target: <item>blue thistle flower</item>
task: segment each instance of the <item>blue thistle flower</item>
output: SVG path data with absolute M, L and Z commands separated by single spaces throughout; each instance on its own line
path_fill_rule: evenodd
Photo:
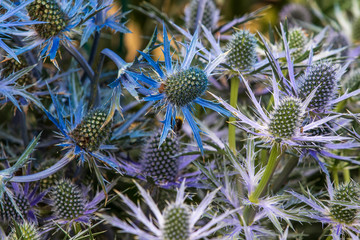
M 281 10 L 279 14 L 279 17 L 281 21 L 285 21 L 285 19 L 287 19 L 289 23 L 290 26 L 295 26 L 297 25 L 297 21 L 300 21 L 310 23 L 312 19 L 312 17 L 310 11 L 304 6 L 300 4 L 294 3 L 290 3 L 292 4 L 286 4 Z
M 190 228 L 189 230 L 190 222 L 189 224 L 190 216 L 190 211 L 189 211 L 187 206 L 185 205 L 169 205 L 164 211 L 164 223 L 163 230 L 164 240 L 170 240 L 174 239 L 181 240 L 185 240 L 189 239 L 190 233 Z
M 165 69 L 162 69 L 161 65 L 153 60 L 149 54 L 139 52 L 145 58 L 155 71 L 159 78 L 154 79 L 144 74 L 140 74 L 129 72 L 133 77 L 150 86 L 152 94 L 142 99 L 145 101 L 158 102 L 157 105 L 166 109 L 163 131 L 160 140 L 160 145 L 164 142 L 169 132 L 175 124 L 175 117 L 180 109 L 189 124 L 194 134 L 197 143 L 203 155 L 203 147 L 198 126 L 192 116 L 192 106 L 196 103 L 204 107 L 211 109 L 227 116 L 232 115 L 217 104 L 201 98 L 207 88 L 209 76 L 216 66 L 225 60 L 226 54 L 219 55 L 216 59 L 211 62 L 203 69 L 190 65 L 196 53 L 196 47 L 198 35 L 196 31 L 190 44 L 187 48 L 186 55 L 180 65 L 174 65 L 171 58 L 170 45 L 165 27 L 164 28 L 163 34 L 164 42 L 164 47 L 163 51 L 165 59 Z
M 244 70 L 253 67 L 257 59 L 256 50 L 257 41 L 254 35 L 249 32 L 250 31 L 244 30 L 239 30 L 233 35 L 227 46 L 227 50 L 229 50 L 226 61 L 233 69 L 238 70 Z
M 193 33 L 196 29 L 198 25 L 199 24 L 200 24 L 204 25 L 207 29 L 211 29 L 214 30 L 216 26 L 219 19 L 219 16 L 220 12 L 217 8 L 215 2 L 212 0 L 192 0 L 189 5 L 185 8 L 185 20 L 187 28 Z
M 357 216 L 359 211 L 359 209 L 354 208 L 350 208 L 346 206 L 339 204 L 333 203 L 330 207 L 330 213 L 333 218 L 338 221 L 344 223 L 349 224 L 353 223 Z M 359 191 L 354 184 L 355 183 L 349 182 L 351 183 L 341 185 L 339 188 L 335 189 L 334 196 L 334 201 L 345 202 L 352 203 L 350 202 L 358 201 L 360 196 L 359 195 Z
M 17 228 L 13 228 L 12 232 L 9 234 L 8 239 L 9 240 L 40 240 L 41 238 L 41 236 L 37 228 L 34 224 L 24 221 L 24 222 L 20 224 L 19 223 Z
M 305 46 L 308 41 L 308 39 L 303 29 L 299 28 L 292 28 L 288 33 L 288 40 L 289 48 L 294 50 L 291 54 L 294 60 L 297 59 L 302 56 L 303 52 L 304 54 Z

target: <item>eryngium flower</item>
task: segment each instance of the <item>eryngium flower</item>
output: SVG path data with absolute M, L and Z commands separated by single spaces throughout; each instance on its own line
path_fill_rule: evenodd
M 295 135 L 295 131 L 299 126 L 304 113 L 301 109 L 302 104 L 300 100 L 292 97 L 290 97 L 282 100 L 278 106 L 274 110 L 270 117 L 269 130 L 275 137 L 284 138 L 290 138 Z
M 321 111 L 325 109 L 328 105 L 329 101 L 333 100 L 336 96 L 337 87 L 337 70 L 333 64 L 329 62 L 324 62 L 320 63 L 316 63 L 310 66 L 302 80 L 299 88 L 299 92 L 304 98 L 308 96 L 314 89 L 318 87 L 314 97 L 309 104 L 309 108 L 317 111 Z
M 343 222 L 347 224 L 348 224 L 352 223 L 355 219 L 358 213 L 358 209 L 354 208 L 350 208 L 346 206 L 339 204 L 333 203 L 330 208 L 330 212 L 332 216 L 336 221 Z M 337 189 L 335 191 L 334 196 L 334 200 L 337 201 L 344 203 L 349 203 L 349 204 L 355 200 L 355 201 L 359 200 L 359 194 L 358 190 L 353 184 L 349 183 L 341 186 Z
M 286 19 L 288 19 L 290 27 L 296 25 L 296 21 L 311 22 L 312 16 L 311 18 L 311 14 L 307 8 L 300 4 L 292 3 L 293 4 L 288 4 L 284 6 L 281 10 L 279 14 L 280 20 L 283 21 Z
M 2 71 L 2 76 L 7 77 L 12 74 L 21 70 L 27 67 L 28 67 L 28 65 L 25 58 L 23 56 L 19 56 L 20 63 L 13 58 L 5 60 L 1 65 L 3 70 Z M 33 77 L 31 76 L 31 72 L 27 72 L 16 80 L 16 83 L 21 86 L 32 84 L 34 81 Z
M 54 204 L 55 210 L 57 217 L 62 219 L 69 220 L 75 219 L 84 213 L 85 206 L 85 202 L 84 202 L 82 193 L 79 188 L 68 180 L 62 180 L 54 187 L 53 194 Z
M 291 49 L 295 49 L 291 54 L 292 58 L 295 59 L 299 58 L 303 53 L 304 52 L 304 48 L 306 44 L 308 41 L 308 39 L 303 29 L 299 28 L 294 28 L 290 30 L 288 34 L 288 40 L 289 48 Z
M 55 0 L 36 0 L 27 6 L 28 13 L 31 20 L 35 20 L 42 21 L 48 23 L 34 25 L 35 30 L 39 34 L 42 39 L 48 39 L 55 36 L 65 29 L 67 25 L 68 21 L 65 14 L 58 4 Z
M 236 70 L 241 70 L 248 69 L 254 65 L 256 61 L 256 45 L 257 41 L 254 35 L 249 32 L 250 31 L 244 30 L 239 30 L 233 35 L 231 40 L 228 44 L 227 48 L 230 52 L 227 56 L 227 62 L 230 66 Z
M 202 16 L 198 16 L 201 18 L 197 19 L 199 10 L 200 12 L 200 8 L 199 4 L 201 0 L 192 0 L 188 7 L 185 10 L 185 17 L 186 25 L 190 32 L 194 32 L 196 29 L 197 24 L 197 20 L 208 29 L 214 29 L 216 26 L 217 22 L 219 18 L 219 10 L 217 9 L 215 4 L 213 0 L 203 0 L 205 2 L 203 10 Z
M 352 25 L 352 37 L 355 42 L 356 42 L 360 41 L 360 17 L 356 18 Z
M 70 134 L 70 135 L 74 140 L 80 147 L 89 151 L 97 151 L 102 143 L 107 139 L 111 128 L 109 123 L 102 128 L 102 126 L 105 122 L 107 115 L 106 111 L 100 110 L 94 110 L 86 115 L 82 121 L 75 128 Z
M 143 151 L 141 163 L 144 174 L 153 178 L 158 181 L 173 182 L 175 181 L 178 173 L 179 167 L 178 157 L 174 156 L 179 153 L 180 148 L 177 138 L 166 138 L 162 145 L 159 147 L 161 132 L 157 132 L 147 140 L 146 144 Z
M 332 31 L 329 35 L 328 39 L 327 40 L 328 46 L 333 50 L 341 48 L 347 47 L 351 44 L 350 43 L 348 39 L 344 33 Z M 341 52 L 341 56 L 347 56 L 349 51 L 348 47 L 347 49 L 345 49 Z
M 185 240 L 189 239 L 190 231 L 189 227 L 190 225 L 190 213 L 186 205 L 179 205 L 173 204 L 175 205 L 170 205 L 165 209 L 164 214 L 164 223 L 163 230 L 164 240 Z
M 8 240 L 41 240 L 40 235 L 35 225 L 24 221 L 24 222 L 18 225 L 18 231 L 15 231 L 17 230 L 13 228 L 13 230 L 10 234 L 8 238 Z
M 4 198 L 2 202 L 2 205 L 0 205 L 0 215 L 2 220 L 5 221 L 9 222 L 13 219 L 18 222 L 22 221 L 22 217 L 26 217 L 28 211 L 31 207 L 29 202 L 27 198 L 28 197 L 24 195 L 19 193 L 20 194 L 14 194 L 13 199 L 17 206 L 18 210 L 18 212 L 6 193 L 4 196 Z M 21 215 L 19 213 L 20 211 Z
M 358 70 L 351 71 L 345 78 L 344 81 L 344 85 L 345 89 L 347 89 L 350 93 L 350 91 L 354 91 L 360 88 L 360 69 L 356 69 Z

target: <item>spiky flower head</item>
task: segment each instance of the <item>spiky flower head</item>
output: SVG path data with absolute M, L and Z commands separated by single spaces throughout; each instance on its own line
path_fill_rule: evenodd
M 218 9 L 217 9 L 214 1 L 212 0 L 205 0 L 205 5 L 201 22 L 202 26 L 203 25 L 208 29 L 213 29 L 216 25 L 218 18 Z M 192 0 L 186 11 L 186 20 L 187 28 L 191 31 L 189 32 L 193 32 L 197 29 L 195 29 L 197 17 L 199 6 L 200 1 L 198 0 Z
M 332 31 L 329 35 L 328 39 L 327 40 L 328 44 L 330 47 L 330 49 L 337 49 L 341 48 L 348 47 L 350 43 L 348 39 L 344 33 Z M 347 56 L 348 54 L 348 49 L 344 49 L 341 53 L 341 56 Z
M 8 222 L 12 220 L 12 219 L 18 222 L 25 218 L 28 211 L 31 207 L 29 201 L 25 195 L 18 193 L 20 194 L 14 194 L 13 199 L 15 202 L 19 211 L 19 212 L 16 209 L 14 205 L 7 194 L 5 194 L 3 199 L 2 201 L 2 205 L 0 205 L 0 213 L 1 219 Z M 19 214 L 20 211 L 21 215 Z
M 189 239 L 190 231 L 190 227 L 189 229 L 190 224 L 189 219 L 190 221 L 190 213 L 186 205 L 180 204 L 181 205 L 172 204 L 174 205 L 170 205 L 165 209 L 164 214 L 164 219 L 163 234 L 164 240 L 187 240 Z
M 304 48 L 307 42 L 308 42 L 308 38 L 304 30 L 300 28 L 292 28 L 294 29 L 290 29 L 288 33 L 288 40 L 289 48 L 291 49 L 295 49 L 291 54 L 292 58 L 295 59 L 299 58 L 303 53 L 304 52 Z
M 251 68 L 255 64 L 256 60 L 256 49 L 257 41 L 254 35 L 249 32 L 250 31 L 244 30 L 240 30 L 233 34 L 232 38 L 228 44 L 226 48 L 230 51 L 227 56 L 227 63 L 233 68 L 237 70 L 243 70 Z
M 146 175 L 152 177 L 156 180 L 162 182 L 175 182 L 179 169 L 179 160 L 176 156 L 179 152 L 180 148 L 179 146 L 179 142 L 177 138 L 172 138 L 168 137 L 159 148 L 161 132 L 155 132 L 147 141 L 143 150 L 141 163 L 143 171 Z
M 8 240 L 41 240 L 40 235 L 35 225 L 24 221 L 23 223 L 19 224 L 18 225 L 18 229 L 13 228 L 13 230 L 10 234 L 8 238 Z
M 358 17 L 358 18 L 354 20 L 352 27 L 352 37 L 355 42 L 356 42 L 360 41 L 360 17 Z
M 308 96 L 317 86 L 318 88 L 308 107 L 313 110 L 320 111 L 325 110 L 328 104 L 335 96 L 337 88 L 337 69 L 332 63 L 328 62 L 322 62 L 320 63 L 316 63 L 310 66 L 307 72 L 301 81 L 299 89 L 300 94 L 304 97 Z
M 301 110 L 301 102 L 298 98 L 289 97 L 282 100 L 279 105 L 275 108 L 270 117 L 270 121 L 268 129 L 271 134 L 277 138 L 283 138 L 288 139 L 294 136 L 296 130 L 300 125 L 301 121 L 303 117 L 303 113 Z
M 348 224 L 352 223 L 355 219 L 358 213 L 358 209 L 354 208 L 350 208 L 341 204 L 339 204 L 333 203 L 330 208 L 330 212 L 332 217 L 335 220 L 339 222 Z M 351 202 L 360 200 L 359 199 L 359 192 L 355 185 L 352 183 L 348 183 L 350 184 L 345 184 L 336 189 L 334 195 L 334 200 L 337 201 L 350 204 Z
M 47 177 L 40 180 L 40 189 L 42 190 L 46 190 L 56 185 L 56 184 L 58 180 L 63 178 L 64 172 L 61 170 L 60 170 L 55 173 Z M 40 165 L 40 171 L 44 170 L 50 167 L 54 164 L 55 164 L 55 161 L 49 160 L 48 159 L 45 163 Z
M 102 110 L 94 110 L 87 114 L 81 122 L 76 126 L 74 130 L 71 131 L 70 135 L 77 144 L 79 146 L 84 149 L 88 151 L 97 151 L 102 143 L 107 139 L 111 129 L 110 124 L 103 126 L 105 122 L 107 117 L 107 113 Z
M 185 106 L 189 104 L 197 98 L 199 97 L 206 91 L 208 83 L 208 78 L 204 71 L 198 68 L 194 67 L 190 67 L 189 69 L 182 70 L 175 73 L 171 75 L 166 79 L 165 83 L 164 92 L 168 101 L 176 106 L 181 107 Z
M 288 4 L 284 6 L 281 10 L 279 14 L 280 20 L 283 21 L 287 18 L 290 26 L 294 26 L 296 25 L 296 21 L 311 22 L 311 18 L 312 19 L 310 11 L 304 6 L 300 4 L 292 3 L 293 4 Z
M 55 36 L 60 32 L 66 28 L 68 21 L 65 14 L 58 4 L 56 0 L 36 0 L 28 5 L 27 8 L 30 19 L 40 21 L 46 22 L 48 23 L 34 25 L 34 27 L 39 36 L 44 39 L 48 39 Z
M 85 202 L 83 199 L 82 193 L 78 187 L 74 184 L 69 181 L 64 179 L 58 182 L 56 186 L 54 187 L 53 194 L 54 206 L 56 214 L 59 218 L 67 220 L 72 220 L 77 218 L 84 213 L 85 206 Z
M 17 61 L 13 58 L 5 60 L 1 65 L 2 67 L 2 74 L 4 77 L 8 77 L 8 76 L 25 68 L 28 67 L 28 63 L 27 65 L 26 60 L 23 56 L 18 56 L 20 62 Z M 32 84 L 34 81 L 33 82 L 33 77 L 31 76 L 31 72 L 28 72 L 16 80 L 16 83 L 21 86 Z

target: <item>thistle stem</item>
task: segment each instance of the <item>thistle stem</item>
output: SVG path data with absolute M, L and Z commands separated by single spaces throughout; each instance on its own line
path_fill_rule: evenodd
M 96 73 L 92 81 L 91 82 L 91 90 L 89 102 L 90 103 L 89 106 L 91 108 L 98 106 L 98 105 L 100 102 L 98 91 L 99 85 L 99 80 L 103 65 L 105 57 L 105 55 L 101 55 L 100 58 L 100 62 L 97 69 Z
M 267 166 L 261 179 L 257 187 L 254 192 L 253 191 L 249 197 L 249 200 L 254 203 L 258 203 L 258 198 L 262 195 L 268 185 L 273 174 L 279 162 L 281 153 L 281 148 L 279 144 L 275 143 L 271 149 L 271 151 Z
M 338 172 L 337 168 L 334 168 L 332 171 L 332 175 L 334 180 L 334 184 L 336 188 L 339 186 L 339 179 Z
M 343 175 L 344 181 L 347 185 L 350 181 L 350 172 L 349 168 L 346 168 L 346 166 L 343 170 Z
M 296 167 L 299 161 L 299 158 L 295 157 L 291 157 L 288 159 L 286 159 L 286 163 L 282 171 L 281 172 L 274 181 L 273 185 L 272 186 L 272 190 L 274 193 L 278 192 L 288 179 L 288 178 L 291 173 Z
M 237 107 L 238 95 L 239 84 L 240 82 L 239 78 L 237 76 L 233 76 L 231 79 L 230 94 L 230 105 L 235 108 Z M 236 155 L 236 127 L 231 123 L 236 120 L 234 117 L 230 117 L 229 120 L 229 126 L 228 130 L 229 132 L 228 136 L 229 146 L 233 153 Z

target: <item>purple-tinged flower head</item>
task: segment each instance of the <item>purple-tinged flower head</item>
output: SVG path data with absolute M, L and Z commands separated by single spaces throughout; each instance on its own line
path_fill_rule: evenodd
M 270 121 L 268 126 L 269 128 L 268 130 L 277 138 L 284 138 L 289 139 L 295 135 L 296 129 L 298 129 L 301 123 L 304 113 L 301 100 L 292 97 L 288 97 L 283 99 L 279 104 L 273 111 L 270 116 Z
M 354 208 L 350 208 L 345 205 L 340 204 L 332 203 L 330 207 L 330 213 L 334 220 L 348 224 L 349 224 L 353 223 L 357 216 L 359 211 L 359 209 Z M 341 185 L 339 188 L 335 189 L 334 194 L 334 201 L 338 201 L 344 203 L 350 203 L 355 201 L 359 201 L 359 189 L 356 188 L 356 185 L 351 182 L 350 183 Z
M 8 239 L 9 240 L 40 240 L 41 238 L 41 236 L 35 224 L 25 221 L 21 223 L 19 223 L 17 228 L 14 228 L 13 226 L 12 232 L 9 234 Z
M 326 40 L 327 44 L 331 50 L 332 48 L 333 50 L 350 46 L 350 42 L 347 36 L 343 33 L 332 30 L 329 34 L 328 38 Z M 349 49 L 347 48 L 341 51 L 341 57 L 348 56 L 349 52 Z
M 286 19 L 289 21 L 289 25 L 291 26 L 295 26 L 297 25 L 297 21 L 300 21 L 310 23 L 312 19 L 312 17 L 310 11 L 304 6 L 300 4 L 292 3 L 284 6 L 281 10 L 279 14 L 280 20 L 283 21 Z
M 187 194 L 185 194 L 185 180 L 178 189 L 175 202 L 169 203 L 163 212 L 161 212 L 149 193 L 142 188 L 139 184 L 135 182 L 145 202 L 148 206 L 148 209 L 152 212 L 154 217 L 149 217 L 149 215 L 144 213 L 140 205 L 136 204 L 126 196 L 118 192 L 117 193 L 129 209 L 129 214 L 135 218 L 131 221 L 124 221 L 116 217 L 103 214 L 97 214 L 108 223 L 126 233 L 132 234 L 136 236 L 140 239 L 163 240 L 171 240 L 175 239 L 186 240 L 194 240 L 206 238 L 215 232 L 231 224 L 225 222 L 224 219 L 236 211 L 227 211 L 221 214 L 213 215 L 210 212 L 206 215 L 212 219 L 204 225 L 201 226 L 199 221 L 208 210 L 210 205 L 219 189 L 217 189 L 206 195 L 197 207 L 187 205 L 183 202 L 187 199 Z
M 37 20 L 42 21 L 47 23 L 43 24 L 39 24 L 34 26 L 35 29 L 39 36 L 44 39 L 48 39 L 53 37 L 57 35 L 67 27 L 68 21 L 67 17 L 65 13 L 61 8 L 56 0 L 35 0 L 31 3 L 27 7 L 28 14 L 31 20 Z
M 306 35 L 305 31 L 301 28 L 293 28 L 289 30 L 288 35 L 288 40 L 289 48 L 294 50 L 291 54 L 292 58 L 295 60 L 299 58 L 304 53 L 305 47 L 308 41 L 308 37 Z
M 8 196 L 9 195 L 5 195 L 3 200 L 2 205 L 0 208 L 1 212 L 1 218 L 5 221 L 9 222 L 13 219 L 16 221 L 20 221 L 22 220 L 22 216 L 26 216 L 27 213 L 30 208 L 30 204 L 27 198 L 27 196 L 22 195 L 24 194 L 19 193 L 14 195 L 13 198 L 15 202 L 18 209 L 18 212 L 15 207 Z M 21 215 L 19 213 L 20 211 Z
M 68 135 L 76 142 L 78 146 L 89 151 L 97 151 L 102 143 L 103 144 L 108 137 L 111 129 L 111 123 L 104 126 L 103 125 L 105 122 L 107 115 L 106 111 L 100 110 L 93 110 L 86 115 L 82 120 Z
M 338 82 L 337 75 L 338 69 L 333 63 L 329 62 L 319 62 L 311 65 L 307 70 L 301 81 L 299 88 L 299 92 L 303 98 L 308 96 L 313 90 L 317 88 L 317 90 L 308 107 L 311 109 L 319 112 L 328 109 L 330 101 L 335 99 L 338 87 Z
M 171 138 L 172 137 L 167 137 L 163 144 L 159 147 L 161 132 L 155 132 L 152 136 L 148 138 L 142 151 L 141 161 L 141 165 L 144 175 L 154 178 L 154 180 L 161 182 L 174 182 L 178 176 L 179 168 L 179 157 L 175 156 L 179 153 L 180 148 L 178 139 L 177 137 Z
M 257 58 L 256 51 L 257 41 L 254 35 L 247 30 L 240 30 L 233 34 L 233 35 L 227 46 L 227 50 L 229 50 L 226 61 L 232 68 L 239 71 L 248 69 L 254 66 Z
M 83 194 L 79 188 L 68 180 L 60 180 L 54 188 L 52 192 L 54 204 L 54 208 L 57 218 L 67 220 L 72 220 L 77 218 L 84 213 L 85 209 L 85 202 L 83 198 Z
M 190 32 L 194 33 L 196 29 L 199 24 L 200 23 L 206 27 L 207 29 L 211 29 L 214 30 L 216 26 L 219 19 L 219 15 L 220 11 L 218 10 L 214 1 L 212 0 L 191 0 L 190 4 L 185 8 L 185 19 L 186 25 Z
M 196 54 L 196 49 L 198 38 L 198 32 L 196 31 L 191 41 L 190 45 L 186 45 L 186 55 L 180 64 L 174 64 L 171 58 L 170 45 L 165 27 L 164 28 L 163 35 L 164 43 L 164 47 L 163 51 L 165 59 L 165 66 L 161 65 L 153 60 L 149 54 L 140 52 L 152 67 L 156 75 L 151 77 L 144 74 L 140 74 L 129 72 L 129 74 L 150 87 L 151 92 L 142 100 L 152 102 L 157 102 L 156 106 L 166 109 L 163 131 L 161 136 L 159 146 L 164 142 L 169 132 L 174 127 L 176 114 L 180 110 L 189 124 L 194 134 L 197 143 L 203 155 L 203 147 L 200 135 L 200 130 L 192 115 L 194 104 L 198 104 L 204 107 L 211 109 L 227 116 L 232 115 L 217 104 L 201 98 L 207 89 L 208 81 L 208 77 L 219 64 L 225 60 L 226 54 L 222 54 L 208 64 L 204 69 L 197 66 L 190 66 Z
M 164 240 L 174 240 L 172 239 L 181 240 L 188 240 L 190 235 L 190 228 L 189 230 L 190 222 L 190 213 L 191 213 L 186 205 L 182 204 L 179 205 L 173 204 L 167 207 L 164 211 L 164 225 L 162 230 L 164 236 Z

